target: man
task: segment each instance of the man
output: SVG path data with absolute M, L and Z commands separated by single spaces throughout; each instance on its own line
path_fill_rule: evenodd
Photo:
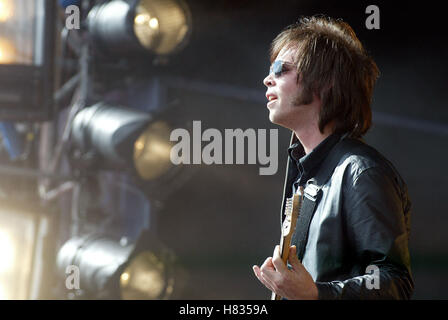
M 345 22 L 321 16 L 300 19 L 298 23 L 288 27 L 275 38 L 271 46 L 271 71 L 264 81 L 266 86 L 270 121 L 292 130 L 292 141 L 290 146 L 282 209 L 286 198 L 291 196 L 301 186 L 306 187 L 319 178 L 322 182 L 302 245 L 303 249 L 299 254 L 297 248 L 302 235 L 296 233 L 289 255 L 289 266 L 285 265 L 281 259 L 278 245 L 274 250 L 273 257 L 268 257 L 261 266 L 254 266 L 253 270 L 260 282 L 270 290 L 287 299 L 410 299 L 414 286 L 410 268 L 409 246 L 410 204 L 405 183 L 392 165 L 374 149 L 360 140 L 371 125 L 371 101 L 374 85 L 379 74 L 376 64 L 367 54 L 351 27 Z M 325 169 L 331 173 L 327 180 L 321 178 Z

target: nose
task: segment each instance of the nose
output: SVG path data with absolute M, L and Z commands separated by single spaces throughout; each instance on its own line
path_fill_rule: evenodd
M 275 83 L 273 76 L 272 78 L 272 73 L 269 74 L 264 78 L 263 83 L 266 87 L 270 87 L 276 84 Z

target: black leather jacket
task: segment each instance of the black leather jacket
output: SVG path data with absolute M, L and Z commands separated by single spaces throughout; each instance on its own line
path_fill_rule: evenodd
M 406 185 L 392 164 L 371 147 L 359 140 L 344 138 L 350 140 L 350 147 L 340 159 L 330 178 L 323 186 L 310 226 L 302 263 L 314 279 L 318 288 L 319 299 L 410 299 L 414 288 L 410 267 L 410 258 L 408 246 L 410 223 L 410 202 L 407 191 Z M 282 206 L 282 214 L 286 197 L 291 195 L 292 185 L 297 177 L 296 163 L 289 157 Z M 375 281 L 371 272 L 365 270 L 369 266 L 375 266 L 379 288 L 371 286 Z M 293 133 L 291 144 L 299 142 Z M 313 176 L 306 176 L 307 181 Z

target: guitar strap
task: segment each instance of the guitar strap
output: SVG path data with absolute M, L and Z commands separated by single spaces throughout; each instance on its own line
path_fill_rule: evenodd
M 304 189 L 304 197 L 298 218 L 295 231 L 292 238 L 291 244 L 297 247 L 298 260 L 302 261 L 305 251 L 310 224 L 316 207 L 322 195 L 322 187 L 330 178 L 342 158 L 352 144 L 349 139 L 344 138 L 348 135 L 344 135 L 336 145 L 332 149 L 321 165 L 315 177 L 308 180 Z

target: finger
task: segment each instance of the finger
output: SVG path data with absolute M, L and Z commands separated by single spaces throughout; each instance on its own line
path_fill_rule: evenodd
M 268 270 L 275 271 L 275 268 L 272 261 L 272 257 L 268 257 L 264 262 L 260 268 L 262 272 L 263 271 Z
M 279 253 L 279 245 L 277 245 L 274 247 L 273 256 L 273 257 L 277 254 L 275 253 Z
M 288 260 L 291 265 L 293 270 L 298 271 L 302 269 L 303 267 L 299 260 L 297 256 L 297 247 L 295 246 L 291 246 L 290 249 Z
M 261 283 L 262 281 L 263 283 L 262 275 L 261 277 L 261 272 L 260 268 L 256 265 L 255 265 L 252 267 L 255 275 Z
M 264 284 L 264 280 L 261 275 L 261 272 L 259 267 L 255 265 L 254 267 L 253 265 L 253 270 L 255 274 L 255 275 L 260 282 Z
M 261 283 L 268 289 L 272 291 L 273 290 L 270 284 L 266 281 L 262 275 L 262 273 L 258 266 L 253 266 L 253 269 L 256 276 Z
M 255 265 L 252 267 L 255 275 L 261 282 L 262 280 L 261 271 L 259 266 Z
M 260 277 L 264 279 L 265 279 L 265 281 L 271 284 L 277 279 L 278 272 L 276 270 L 272 262 L 272 258 L 270 257 L 269 257 L 260 269 Z
M 252 266 L 252 268 L 256 277 L 259 278 L 261 277 L 260 270 L 260 269 L 257 265 L 253 265 L 255 266 Z
M 272 272 L 270 271 L 265 272 L 261 271 L 261 278 L 264 285 L 270 290 L 276 292 L 277 288 L 277 287 L 274 280 L 272 278 Z
M 280 247 L 278 246 L 276 246 L 272 260 L 272 262 L 275 268 L 278 272 L 283 273 L 288 270 L 280 255 Z
M 281 283 L 284 276 L 280 273 L 274 269 L 264 269 L 266 270 L 261 270 L 261 278 L 268 284 L 272 291 L 278 293 L 278 284 Z

